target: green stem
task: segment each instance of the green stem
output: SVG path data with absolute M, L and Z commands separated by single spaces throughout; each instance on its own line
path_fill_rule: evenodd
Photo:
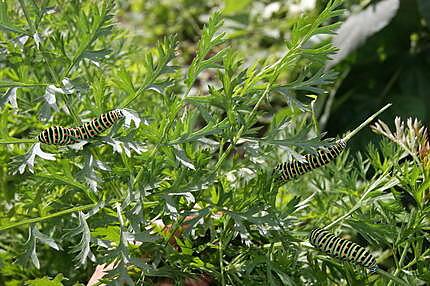
M 325 229 L 329 229 L 336 224 L 349 216 L 359 208 L 361 204 L 361 198 L 358 203 L 354 205 L 354 207 L 350 209 L 347 213 L 337 219 L 328 225 L 323 228 Z M 367 193 L 366 194 L 367 196 Z
M 386 96 L 392 88 L 393 86 L 396 82 L 402 71 L 402 67 L 400 66 L 391 77 L 384 88 L 380 96 L 379 97 L 381 103 L 385 98 Z
M 406 269 L 414 265 L 419 261 L 419 257 L 415 257 L 410 263 L 403 267 L 405 269 Z M 425 257 L 430 254 L 430 249 L 428 249 L 423 253 L 422 253 L 420 257 Z
M 20 144 L 31 143 L 35 143 L 39 141 L 35 139 L 20 139 L 12 138 L 10 139 L 0 139 L 0 145 L 3 144 Z
M 410 284 L 399 278 L 379 268 L 375 271 L 382 276 L 383 276 L 390 280 L 389 285 L 394 282 L 395 283 L 399 284 L 397 285 L 409 286 Z
M 240 138 L 245 128 L 244 124 L 239 130 L 235 137 L 233 139 L 231 143 L 228 147 L 221 155 L 221 157 L 219 157 L 219 159 L 216 164 L 214 170 L 215 171 L 219 170 L 220 167 L 237 143 L 237 142 Z
M 367 119 L 355 129 L 347 133 L 343 139 L 343 140 L 345 143 L 351 139 L 351 137 L 352 137 L 371 122 L 380 114 L 392 105 L 393 104 L 389 103 L 382 108 Z
M 0 88 L 6 88 L 23 87 L 38 87 L 42 86 L 45 87 L 49 85 L 50 84 L 44 83 L 30 83 L 18 82 L 14 82 L 0 81 Z
M 104 19 L 106 15 L 107 11 L 106 7 L 103 5 L 101 14 L 99 22 L 95 25 L 98 25 L 92 30 L 90 35 L 84 41 L 78 48 L 76 53 L 73 57 L 70 63 L 67 67 L 65 71 L 63 73 L 61 78 L 63 78 L 67 77 L 72 69 L 78 62 L 81 58 L 82 55 L 96 39 L 97 33 L 102 25 L 104 24 Z
M 343 72 L 341 76 L 339 76 L 334 84 L 333 88 L 332 88 L 328 97 L 325 102 L 325 106 L 323 110 L 321 116 L 320 114 L 319 125 L 320 129 L 325 129 L 326 126 L 329 119 L 330 114 L 332 114 L 332 108 L 336 94 L 341 85 L 346 77 L 349 73 L 350 71 L 350 67 Z M 319 132 L 316 134 L 320 134 Z
M 141 95 L 160 75 L 164 68 L 167 66 L 171 59 L 167 57 L 157 64 L 157 66 L 155 70 L 151 75 L 151 77 L 145 78 L 143 83 L 140 88 L 136 91 L 135 92 L 133 97 L 128 99 L 126 99 L 124 103 L 120 105 L 120 108 L 125 108 Z M 191 89 L 189 88 L 181 99 L 183 104 L 184 100 L 188 95 Z M 179 112 L 180 108 L 179 110 L 177 112 Z M 176 112 L 175 116 L 176 118 L 176 116 Z
M 248 128 L 253 117 L 258 108 L 262 101 L 268 94 L 273 84 L 274 79 L 269 83 L 268 83 L 266 88 L 263 93 L 260 97 L 258 101 L 254 106 L 252 110 L 249 114 L 246 120 L 244 125 L 240 128 L 229 146 L 223 153 L 217 162 L 214 169 L 212 173 L 216 173 L 219 169 L 224 161 L 230 153 L 231 151 L 235 146 L 245 130 L 245 128 Z
M 383 174 L 383 175 L 369 186 L 367 190 L 363 194 L 355 205 L 346 213 L 342 216 L 337 219 L 328 225 L 324 227 L 325 230 L 329 229 L 336 224 L 349 216 L 358 209 L 359 209 L 362 204 L 364 199 L 366 198 L 368 194 L 378 186 L 380 182 L 388 176 L 388 174 Z
M 0 226 L 0 231 L 6 230 L 9 229 L 28 224 L 33 223 L 39 222 L 50 219 L 56 217 L 68 214 L 75 212 L 82 211 L 95 207 L 98 204 L 88 204 L 90 205 L 79 206 L 68 209 L 51 214 L 41 217 L 28 219 L 6 225 Z
M 409 243 L 407 240 L 405 247 L 403 249 L 400 259 L 398 263 L 395 271 L 393 277 L 394 277 L 398 278 L 395 276 L 399 274 L 403 264 L 406 257 L 407 251 L 409 247 Z M 388 283 L 388 286 L 392 285 L 393 281 L 393 280 Z
M 26 8 L 23 0 L 19 0 L 20 5 L 22 9 L 27 22 L 29 26 L 31 31 L 34 33 L 35 31 L 35 29 L 29 15 L 27 10 Z
M 72 102 L 70 96 L 67 94 L 64 95 L 65 101 L 65 103 L 73 118 L 76 123 L 80 125 L 82 123 L 81 119 L 77 116 L 77 114 L 72 105 Z
M 141 95 L 153 81 L 154 80 L 158 77 L 158 73 L 157 76 L 154 76 L 150 78 L 151 79 L 145 81 L 141 87 L 136 91 L 135 92 L 133 97 L 125 101 L 126 102 L 122 104 L 121 103 L 120 108 L 125 108 Z

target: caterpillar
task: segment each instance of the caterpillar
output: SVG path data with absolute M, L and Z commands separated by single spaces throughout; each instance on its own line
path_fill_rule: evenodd
M 334 159 L 346 148 L 346 144 L 351 138 L 372 121 L 381 113 L 391 106 L 391 104 L 387 104 L 382 108 L 368 118 L 355 129 L 347 133 L 347 135 L 341 139 L 338 140 L 335 145 L 331 146 L 328 150 L 320 150 L 315 154 L 309 154 L 305 155 L 306 162 L 300 162 L 296 160 L 290 162 L 286 162 L 280 163 L 274 168 L 272 174 L 275 178 L 275 182 L 279 182 L 283 183 L 297 176 L 302 175 L 312 170 L 327 164 Z
M 319 150 L 317 154 L 305 154 L 305 162 L 300 162 L 296 160 L 289 162 L 284 162 L 277 165 L 274 169 L 274 173 L 278 175 L 276 180 L 286 181 L 300 175 L 302 175 L 312 170 L 327 164 L 339 155 L 346 147 L 346 143 L 341 139 L 332 146 L 326 150 Z
M 365 248 L 353 242 L 336 236 L 332 234 L 325 230 L 319 228 L 315 228 L 310 232 L 309 239 L 310 243 L 315 247 L 320 250 L 334 257 L 358 264 L 367 268 L 372 272 L 376 272 L 378 268 L 376 261 L 373 255 L 368 252 Z
M 80 126 L 76 127 L 72 127 L 68 128 L 60 126 L 53 126 L 49 128 L 42 131 L 37 137 L 38 141 L 45 144 L 64 145 L 73 144 L 81 140 L 85 140 L 93 137 L 99 134 L 105 130 L 109 128 L 116 122 L 120 119 L 124 117 L 124 112 L 120 109 L 115 109 L 103 114 L 96 118 Z

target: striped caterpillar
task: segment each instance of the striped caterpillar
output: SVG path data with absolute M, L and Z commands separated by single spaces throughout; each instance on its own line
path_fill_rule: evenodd
M 41 143 L 59 145 L 65 145 L 77 143 L 80 140 L 85 140 L 93 137 L 99 134 L 105 130 L 109 128 L 116 122 L 120 119 L 124 117 L 124 112 L 120 109 L 115 109 L 103 114 L 96 118 L 80 126 L 68 128 L 60 126 L 53 126 L 49 128 L 44 130 L 39 134 L 37 138 Z
M 284 183 L 289 180 L 293 178 L 304 174 L 312 170 L 325 165 L 334 159 L 346 148 L 346 144 L 349 140 L 353 136 L 373 120 L 381 113 L 392 105 L 388 104 L 382 108 L 367 119 L 356 128 L 352 131 L 347 134 L 344 138 L 338 140 L 335 145 L 331 146 L 326 150 L 320 150 L 315 154 L 309 154 L 305 155 L 305 162 L 300 162 L 296 160 L 289 162 L 285 162 L 278 164 L 273 170 L 273 174 L 276 182 Z
M 376 261 L 373 255 L 368 252 L 365 248 L 355 243 L 345 239 L 336 236 L 332 234 L 325 230 L 319 228 L 315 228 L 310 232 L 309 239 L 310 243 L 315 247 L 320 250 L 330 255 L 330 256 L 345 260 L 368 268 L 371 272 L 375 272 L 378 268 Z
M 332 146 L 326 150 L 321 150 L 316 154 L 305 154 L 305 162 L 300 162 L 296 160 L 289 162 L 284 162 L 277 165 L 274 169 L 274 173 L 278 174 L 278 180 L 286 181 L 300 175 L 302 175 L 312 170 L 327 164 L 339 155 L 346 147 L 346 143 L 341 139 Z

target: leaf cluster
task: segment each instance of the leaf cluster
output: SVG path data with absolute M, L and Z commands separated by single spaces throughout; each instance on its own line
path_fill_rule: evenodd
M 100 3 L 59 1 L 20 1 L 15 4 L 0 3 L 1 39 L 5 53 L 1 58 L 0 87 L 3 91 L 0 119 L 1 143 L 19 143 L 0 145 L 0 205 L 0 264 L 8 265 L 0 270 L 0 281 L 12 285 L 24 281 L 30 285 L 45 283 L 52 276 L 51 285 L 69 285 L 87 280 L 96 264 L 112 268 L 102 280 L 110 285 L 152 285 L 167 278 L 179 284 L 191 277 L 206 275 L 221 285 L 251 285 L 358 284 L 368 280 L 375 285 L 387 285 L 384 277 L 366 277 L 365 272 L 319 254 L 304 242 L 311 226 L 330 224 L 369 244 L 373 251 L 380 253 L 380 262 L 390 271 L 414 284 L 426 281 L 428 248 L 428 179 L 413 162 L 402 159 L 397 145 L 385 143 L 378 149 L 370 147 L 368 155 L 346 153 L 326 168 L 309 174 L 278 189 L 273 186 L 270 169 L 281 160 L 301 157 L 300 153 L 311 152 L 328 145 L 315 126 L 313 102 L 302 95 L 311 93 L 310 98 L 319 97 L 335 78 L 333 73 L 323 71 L 323 62 L 335 51 L 331 45 L 312 45 L 311 39 L 318 35 L 331 34 L 338 25 L 335 20 L 340 14 L 340 1 L 330 1 L 322 12 L 296 22 L 283 52 L 278 56 L 246 64 L 249 59 L 229 46 L 236 38 L 222 30 L 225 15 L 216 11 L 208 20 L 195 47 L 195 55 L 188 66 L 178 54 L 178 38 L 169 36 L 144 51 L 138 49 L 119 26 L 115 17 L 118 8 L 111 0 Z M 27 144 L 35 132 L 52 125 L 75 125 L 116 107 L 124 108 L 142 122 L 124 129 L 121 122 L 104 134 L 77 148 Z M 198 86 L 209 75 L 213 79 L 205 90 Z M 405 210 L 403 192 L 412 200 Z M 18 12 L 13 19 L 10 15 L 15 8 Z M 285 102 L 282 106 L 273 105 L 277 101 Z

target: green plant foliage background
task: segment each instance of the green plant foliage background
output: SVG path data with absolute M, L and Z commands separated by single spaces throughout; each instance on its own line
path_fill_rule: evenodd
M 331 69 L 325 68 L 329 59 L 336 54 L 330 38 L 352 11 L 361 12 L 379 1 L 318 1 L 311 7 L 299 7 L 295 1 L 49 1 L 0 1 L 0 285 L 86 285 L 97 265 L 115 263 L 102 282 L 112 285 L 191 285 L 188 279 L 205 277 L 215 285 L 395 285 L 399 280 L 407 285 L 424 285 L 430 283 L 430 234 L 430 163 L 425 126 L 429 121 L 428 75 L 430 6 L 423 0 L 403 0 L 394 18 L 380 31 L 370 36 L 345 59 Z M 389 126 L 381 124 L 374 129 L 378 135 L 363 131 L 351 139 L 351 147 L 325 167 L 279 186 L 272 182 L 272 169 L 278 162 L 302 159 L 302 155 L 333 144 L 326 137 L 340 137 L 388 102 L 393 102 L 392 108 L 381 116 Z M 53 125 L 76 126 L 114 108 L 124 108 L 132 114 L 133 123 L 120 121 L 112 128 L 79 148 L 35 144 L 34 139 L 40 131 Z M 311 228 L 331 225 L 330 231 L 367 247 L 377 258 L 378 265 L 388 274 L 371 274 L 361 267 L 331 258 L 313 248 L 306 240 Z M 394 115 L 417 117 L 423 124 L 410 120 L 403 125 Z

